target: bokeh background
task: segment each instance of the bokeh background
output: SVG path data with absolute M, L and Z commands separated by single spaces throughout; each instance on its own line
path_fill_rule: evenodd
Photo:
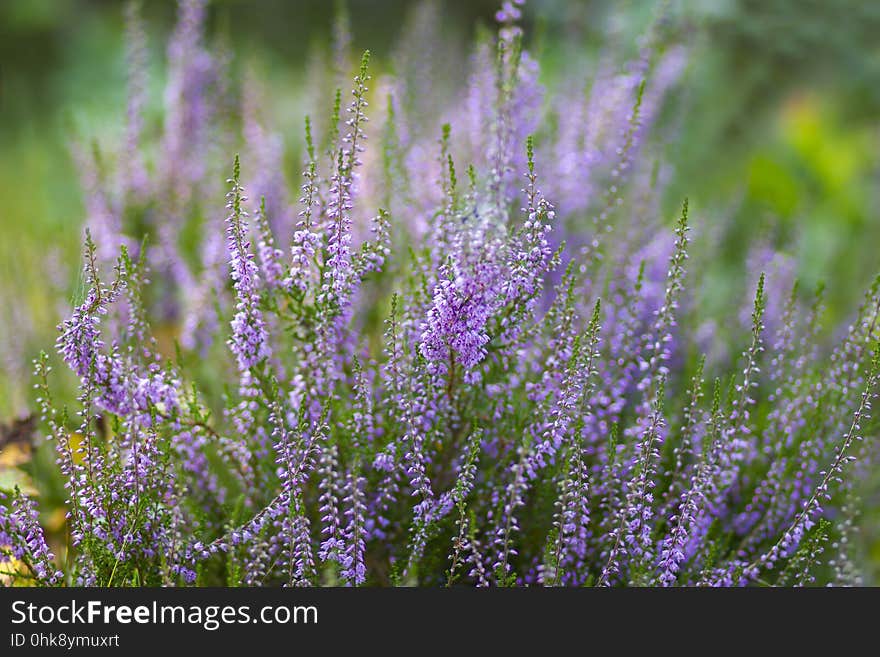
M 786 256 L 806 288 L 827 282 L 830 326 L 843 323 L 880 267 L 880 155 L 880 3 L 867 0 L 617 0 L 533 0 L 526 8 L 526 34 L 548 81 L 564 66 L 589 66 L 607 49 L 635 52 L 639 38 L 662 8 L 672 31 L 689 49 L 689 63 L 679 88 L 668 97 L 658 128 L 667 134 L 663 156 L 673 174 L 667 186 L 665 207 L 671 221 L 683 195 L 708 224 L 717 219 L 719 252 L 704 272 L 699 302 L 706 315 L 719 315 L 739 304 L 749 245 L 761 240 Z M 116 143 L 122 138 L 125 109 L 124 3 L 116 0 L 1 0 L 0 5 L 0 425 L 5 431 L 32 408 L 28 379 L 31 358 L 51 347 L 57 322 L 78 292 L 79 251 L 84 214 L 79 180 L 71 152 L 71 142 Z M 328 54 L 336 3 L 319 0 L 214 0 L 210 8 L 210 37 L 234 53 L 233 70 L 256 69 L 271 91 L 271 114 L 288 139 L 285 173 L 295 185 L 300 167 L 300 133 L 309 59 Z M 347 0 L 355 50 L 370 48 L 378 71 L 395 69 L 394 49 L 412 22 L 416 3 L 399 0 Z M 149 45 L 151 114 L 160 120 L 166 44 L 176 14 L 174 0 L 148 0 L 142 3 Z M 435 28 L 453 51 L 465 51 L 479 25 L 491 26 L 495 0 L 439 1 Z M 879 500 L 867 498 L 865 539 L 875 563 L 880 564 Z M 0 485 L 20 476 L 12 466 L 22 456 L 5 449 L 0 452 Z M 458 61 L 434 61 L 454 76 Z

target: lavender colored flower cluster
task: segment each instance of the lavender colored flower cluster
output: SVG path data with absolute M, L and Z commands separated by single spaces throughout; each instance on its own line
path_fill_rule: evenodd
M 20 493 L 0 496 L 0 561 L 16 563 L 22 582 L 49 585 L 232 585 L 721 586 L 861 583 L 854 552 L 860 475 L 870 461 L 871 407 L 880 379 L 880 278 L 833 342 L 824 329 L 822 291 L 809 296 L 785 273 L 753 271 L 751 312 L 730 357 L 716 355 L 694 302 L 699 272 L 689 268 L 689 254 L 702 241 L 700 215 L 684 201 L 674 229 L 659 211 L 663 182 L 649 136 L 661 106 L 687 63 L 687 52 L 663 40 L 662 16 L 643 41 L 636 61 L 620 69 L 609 60 L 589 77 L 541 86 L 537 60 L 523 47 L 522 0 L 502 3 L 497 33 L 478 37 L 467 81 L 429 106 L 421 94 L 437 71 L 372 79 L 368 53 L 352 71 L 346 27 L 339 26 L 334 71 L 325 71 L 327 110 L 306 121 L 300 194 L 287 189 L 282 141 L 262 115 L 254 81 L 239 98 L 227 70 L 229 55 L 205 46 L 203 0 L 181 0 L 178 26 L 172 37 L 164 125 L 153 149 L 144 132 L 144 35 L 136 12 L 130 12 L 131 74 L 128 128 L 115 181 L 89 174 L 84 299 L 61 326 L 56 350 L 80 382 L 75 415 L 54 401 L 48 356 L 36 362 L 40 409 L 66 486 L 69 545 L 61 570 L 47 544 L 32 502 Z M 230 170 L 226 199 L 212 180 Z M 187 226 L 198 227 L 196 249 L 186 243 Z M 158 339 L 171 329 L 176 350 Z M 352 92 L 332 88 L 340 75 Z

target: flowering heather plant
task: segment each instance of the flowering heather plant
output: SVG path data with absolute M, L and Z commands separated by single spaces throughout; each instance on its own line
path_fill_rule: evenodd
M 143 143 L 143 30 L 130 12 L 131 73 L 127 131 L 114 180 L 86 166 L 88 211 L 84 258 L 85 296 L 61 326 L 56 349 L 80 382 L 75 411 L 54 402 L 48 355 L 36 361 L 39 408 L 67 490 L 68 550 L 59 561 L 48 546 L 32 501 L 19 491 L 0 496 L 0 553 L 8 582 L 45 585 L 265 585 L 690 586 L 857 584 L 860 576 L 853 554 L 859 474 L 870 460 L 871 407 L 880 377 L 880 278 L 835 343 L 824 337 L 822 290 L 810 299 L 775 271 L 754 271 L 752 305 L 738 357 L 709 359 L 688 256 L 699 237 L 685 199 L 673 231 L 651 211 L 660 192 L 646 135 L 686 61 L 686 52 L 665 42 L 659 21 L 624 74 L 605 62 L 582 95 L 585 80 L 565 80 L 557 91 L 540 85 L 537 61 L 524 49 L 520 1 L 502 3 L 497 34 L 478 38 L 469 78 L 456 95 L 425 104 L 423 75 L 372 80 L 366 52 L 348 93 L 336 92 L 329 114 L 305 123 L 304 165 L 297 210 L 282 173 L 283 144 L 260 115 L 255 81 L 238 100 L 226 74 L 227 56 L 209 53 L 203 41 L 204 1 L 183 0 L 172 40 L 164 128 L 156 150 Z M 334 67 L 344 71 L 349 39 L 341 27 Z M 224 211 L 212 172 L 230 171 Z M 188 253 L 182 235 L 197 225 L 198 248 Z M 176 350 L 157 339 L 171 325 Z

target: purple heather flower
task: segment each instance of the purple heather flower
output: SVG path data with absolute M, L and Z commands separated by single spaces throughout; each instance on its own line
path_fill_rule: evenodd
M 231 323 L 232 333 L 229 344 L 237 360 L 239 368 L 243 373 L 271 355 L 266 326 L 259 305 L 259 291 L 260 279 L 258 269 L 249 250 L 244 224 L 247 214 L 242 207 L 242 203 L 245 199 L 239 180 L 239 161 L 236 156 L 233 178 L 228 181 L 232 184 L 232 189 L 227 196 L 229 213 L 227 221 L 227 246 L 230 257 L 230 274 L 236 294 L 236 313 Z
M 327 445 L 321 451 L 316 472 L 319 478 L 321 494 L 318 500 L 321 517 L 323 539 L 321 545 L 319 556 L 322 561 L 333 560 L 342 563 L 342 556 L 345 550 L 345 546 L 342 536 L 341 519 L 339 511 L 340 484 L 337 480 L 338 474 L 338 462 L 335 445 Z
M 498 281 L 498 268 L 491 263 L 477 263 L 472 273 L 462 273 L 457 275 L 452 271 L 448 271 L 449 278 L 441 279 L 435 288 L 432 306 L 429 310 L 421 335 L 420 353 L 431 363 L 431 373 L 455 376 L 455 368 L 460 367 L 466 374 L 486 356 L 485 346 L 490 339 L 486 331 L 486 324 L 494 308 L 497 294 L 494 289 Z
M 4 575 L 11 578 L 29 586 L 54 585 L 62 582 L 63 574 L 55 563 L 55 557 L 48 545 L 38 517 L 36 503 L 25 496 L 16 488 L 11 496 L 0 490 L 0 564 L 15 560 L 23 562 L 27 571 L 20 576 L 7 570 Z

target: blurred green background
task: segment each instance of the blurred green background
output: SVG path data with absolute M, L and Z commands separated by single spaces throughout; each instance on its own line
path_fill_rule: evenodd
M 674 31 L 691 52 L 682 86 L 669 98 L 662 123 L 675 128 L 663 155 L 675 171 L 667 192 L 668 216 L 686 195 L 704 230 L 718 229 L 719 254 L 705 275 L 699 301 L 707 314 L 730 314 L 730 306 L 741 304 L 747 246 L 759 239 L 791 257 L 806 288 L 827 281 L 831 325 L 845 320 L 880 265 L 880 219 L 878 215 L 880 132 L 880 3 L 867 0 L 618 0 L 536 0 L 527 6 L 526 31 L 548 81 L 563 67 L 584 66 L 610 45 L 629 52 L 662 6 Z M 71 140 L 117 143 L 122 135 L 125 110 L 124 3 L 117 0 L 1 0 L 0 5 L 0 348 L 0 423 L 28 411 L 27 375 L 31 358 L 51 344 L 62 307 L 76 294 L 83 209 L 79 181 L 70 152 Z M 230 45 L 237 67 L 254 66 L 271 86 L 274 117 L 291 145 L 299 144 L 307 57 L 328 49 L 335 3 L 317 0 L 213 0 L 210 9 L 210 37 Z M 355 50 L 370 48 L 380 70 L 393 68 L 393 50 L 416 3 L 399 0 L 348 0 Z M 150 51 L 152 113 L 161 111 L 166 41 L 176 16 L 174 0 L 144 1 Z M 437 31 L 446 41 L 466 47 L 479 24 L 492 25 L 495 0 L 442 1 Z M 299 154 L 288 152 L 290 176 L 298 170 Z

